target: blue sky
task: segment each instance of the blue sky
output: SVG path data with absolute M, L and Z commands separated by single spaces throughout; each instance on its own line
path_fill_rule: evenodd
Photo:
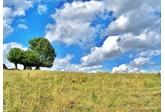
M 3 61 L 9 68 L 13 68 L 14 64 L 10 63 L 6 58 L 7 53 L 11 48 L 16 47 L 26 50 L 29 46 L 28 41 L 32 38 L 41 36 L 49 40 L 57 53 L 53 66 L 50 68 L 41 68 L 44 70 L 78 71 L 87 72 L 106 71 L 113 72 L 153 72 L 160 71 L 161 57 L 161 53 L 160 46 L 161 42 L 160 33 L 160 21 L 161 17 L 160 4 L 160 0 L 140 0 L 136 1 L 128 0 L 123 1 L 121 0 L 106 0 L 108 1 L 100 0 L 53 0 L 4 0 L 3 3 Z M 22 69 L 23 68 L 20 64 L 18 68 Z

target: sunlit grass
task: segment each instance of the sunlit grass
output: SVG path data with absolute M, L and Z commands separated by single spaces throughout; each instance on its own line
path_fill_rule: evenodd
M 90 74 L 69 72 L 45 71 L 30 71 L 4 70 L 3 73 L 3 92 L 4 112 L 110 112 L 117 111 L 121 112 L 144 111 L 160 111 L 161 78 L 157 74 L 124 74 L 96 73 Z

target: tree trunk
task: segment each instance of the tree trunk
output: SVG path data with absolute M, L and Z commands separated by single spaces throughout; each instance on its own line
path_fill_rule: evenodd
M 13 63 L 15 64 L 15 69 L 17 69 L 17 63 Z
M 24 69 L 25 71 L 27 66 L 25 65 L 24 65 Z
M 35 70 L 40 70 L 39 66 L 36 66 Z

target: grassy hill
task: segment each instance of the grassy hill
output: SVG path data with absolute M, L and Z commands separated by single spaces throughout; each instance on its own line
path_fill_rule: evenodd
M 161 80 L 158 74 L 120 74 L 100 73 L 90 74 L 69 72 L 45 71 L 30 71 L 8 70 L 3 70 L 3 94 L 4 98 L 3 103 L 4 112 L 114 112 L 122 112 L 157 111 L 161 111 Z

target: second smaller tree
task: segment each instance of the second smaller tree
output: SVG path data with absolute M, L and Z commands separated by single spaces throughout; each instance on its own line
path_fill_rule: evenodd
M 37 52 L 29 50 L 25 51 L 23 51 L 22 58 L 20 64 L 23 64 L 24 68 L 24 70 L 28 67 L 32 67 L 36 66 L 37 63 L 39 63 L 39 56 Z

